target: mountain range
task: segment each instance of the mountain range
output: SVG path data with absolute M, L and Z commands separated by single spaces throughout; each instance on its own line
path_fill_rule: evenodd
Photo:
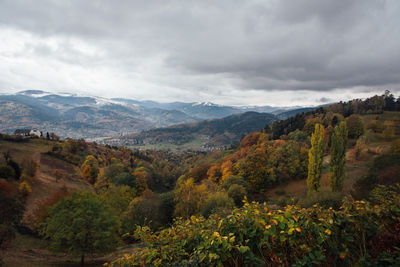
M 110 99 L 63 93 L 51 93 L 38 90 L 29 90 L 11 94 L 0 94 L 0 132 L 11 133 L 16 129 L 27 128 L 37 128 L 44 132 L 53 132 L 63 138 L 83 138 L 91 140 L 96 140 L 107 137 L 127 135 L 157 128 L 180 124 L 199 122 L 203 120 L 218 119 L 251 111 L 254 112 L 271 113 L 275 115 L 268 115 L 269 120 L 272 116 L 292 110 L 300 107 L 273 107 L 269 106 L 241 107 L 219 105 L 208 102 L 199 103 L 195 102 L 189 103 L 180 102 L 162 103 L 121 98 Z M 262 120 L 264 115 L 257 117 Z

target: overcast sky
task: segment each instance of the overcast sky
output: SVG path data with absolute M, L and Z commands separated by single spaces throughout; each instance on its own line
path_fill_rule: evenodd
M 220 104 L 243 105 L 309 105 L 369 96 L 390 89 L 397 97 L 400 93 L 400 0 L 268 0 L 251 1 L 237 0 L 160 1 L 144 0 L 140 1 L 124 0 L 39 0 L 35 1 L 11 0 L 0 0 L 0 93 L 9 93 L 30 89 L 36 89 L 54 92 L 66 92 L 107 97 L 127 97 L 141 100 L 148 99 L 165 102 L 172 101 L 209 101 Z

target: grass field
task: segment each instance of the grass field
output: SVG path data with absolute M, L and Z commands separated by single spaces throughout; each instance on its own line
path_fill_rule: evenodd
M 149 149 L 150 150 L 168 150 L 175 151 L 196 150 L 205 150 L 202 146 L 207 142 L 203 139 L 199 137 L 201 136 L 194 135 L 194 138 L 189 142 L 180 145 L 169 143 L 151 144 L 139 145 L 129 146 L 129 148 L 134 149 L 138 149 L 145 150 Z

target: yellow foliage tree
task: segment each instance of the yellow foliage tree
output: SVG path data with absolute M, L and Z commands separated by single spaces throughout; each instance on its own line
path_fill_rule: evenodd
M 29 185 L 27 181 L 23 181 L 19 184 L 18 189 L 22 194 L 22 195 L 26 197 L 27 196 L 32 192 L 31 186 Z
M 216 164 L 214 165 L 213 165 L 208 169 L 207 174 L 209 180 L 215 182 L 219 182 L 219 181 L 221 178 L 222 174 L 220 168 L 221 167 L 217 164 Z
M 179 185 L 175 191 L 175 199 L 177 202 L 175 209 L 175 215 L 182 217 L 187 218 L 194 214 L 198 213 L 202 205 L 208 197 L 209 191 L 207 185 L 205 184 L 196 185 L 193 178 L 189 178 L 188 180 L 184 181 Z
M 90 155 L 88 155 L 85 160 L 83 164 L 81 165 L 82 177 L 87 181 L 92 184 L 93 184 L 96 182 L 99 172 L 98 162 L 96 158 L 94 156 Z
M 223 181 L 228 177 L 233 175 L 232 170 L 232 161 L 228 160 L 223 163 L 222 162 L 221 169 L 222 174 L 221 181 Z

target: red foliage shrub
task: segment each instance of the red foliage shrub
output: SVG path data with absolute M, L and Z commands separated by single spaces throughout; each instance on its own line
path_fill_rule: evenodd
M 60 189 L 55 192 L 48 198 L 44 200 L 42 200 L 36 201 L 36 207 L 34 210 L 33 214 L 34 214 L 32 219 L 35 224 L 43 222 L 47 217 L 49 215 L 49 211 L 50 207 L 57 203 L 63 198 L 69 196 L 71 193 L 64 189 Z
M 17 187 L 11 184 L 4 180 L 0 180 L 0 192 L 1 194 L 5 193 L 9 195 L 10 195 L 16 192 L 17 188 Z

